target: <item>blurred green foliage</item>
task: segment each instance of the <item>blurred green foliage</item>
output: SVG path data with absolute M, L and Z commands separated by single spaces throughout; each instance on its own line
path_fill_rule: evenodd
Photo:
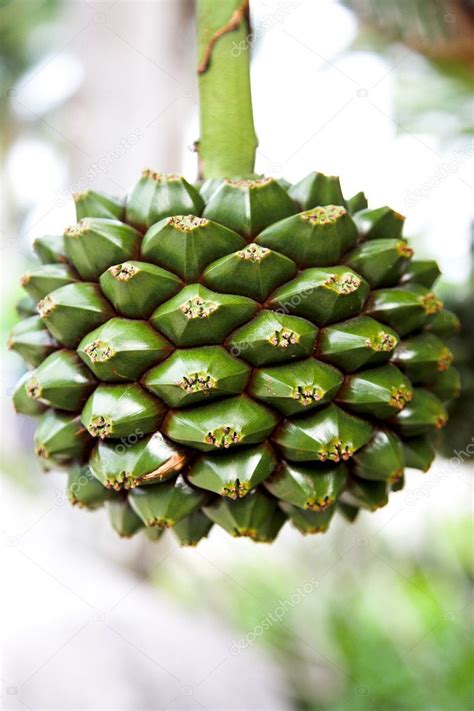
M 265 562 L 256 554 L 253 562 L 240 562 L 236 556 L 232 566 L 223 568 L 217 584 L 214 578 L 183 565 L 159 565 L 154 574 L 155 583 L 198 613 L 200 605 L 218 610 L 224 622 L 230 620 L 236 631 L 232 653 L 245 654 L 248 647 L 260 648 L 271 653 L 292 693 L 291 707 L 304 711 L 462 711 L 472 707 L 474 650 L 472 631 L 472 598 L 474 573 L 472 520 L 448 518 L 422 534 L 423 538 L 414 549 L 401 550 L 379 535 L 370 542 L 357 538 L 358 529 L 345 549 L 337 535 L 330 538 L 333 546 L 329 557 L 314 537 L 307 540 L 302 548 L 283 548 L 278 556 L 268 556 Z

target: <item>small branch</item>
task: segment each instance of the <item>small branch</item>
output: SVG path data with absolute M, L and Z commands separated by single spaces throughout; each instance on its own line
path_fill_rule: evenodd
M 198 146 L 200 165 L 205 178 L 243 176 L 253 172 L 257 142 L 254 128 L 251 96 L 249 62 L 250 49 L 249 42 L 249 0 L 197 0 L 198 75 L 200 107 L 200 136 Z
M 249 0 L 243 0 L 241 7 L 235 11 L 230 19 L 227 23 L 214 33 L 209 42 L 205 50 L 203 58 L 198 67 L 198 74 L 204 73 L 207 69 L 210 63 L 212 51 L 215 44 L 219 38 L 228 33 L 237 30 L 242 22 L 248 16 L 249 8 Z

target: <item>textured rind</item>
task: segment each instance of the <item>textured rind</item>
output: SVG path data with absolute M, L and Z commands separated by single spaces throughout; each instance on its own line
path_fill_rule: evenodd
M 271 543 L 287 520 L 302 534 L 324 532 L 336 512 L 353 522 L 360 509 L 374 510 L 386 504 L 390 492 L 403 488 L 405 467 L 427 470 L 434 456 L 429 437 L 444 425 L 447 415 L 443 403 L 458 394 L 460 385 L 446 341 L 460 326 L 431 291 L 439 272 L 435 262 L 412 260 L 413 251 L 402 237 L 403 217 L 388 207 L 369 209 L 363 192 L 346 201 L 337 178 L 313 172 L 294 186 L 263 177 L 218 180 L 202 187 L 200 196 L 181 176 L 146 171 L 129 196 L 119 200 L 91 191 L 75 197 L 78 225 L 68 229 L 66 237 L 51 235 L 36 240 L 34 247 L 41 263 L 21 280 L 27 294 L 17 309 L 26 318 L 15 327 L 8 345 L 36 369 L 23 376 L 13 394 L 17 412 L 40 418 L 35 439 L 36 451 L 44 467 L 63 466 L 69 470 L 68 496 L 74 504 L 90 508 L 106 505 L 113 528 L 126 538 L 145 528 L 150 539 L 159 539 L 162 528 L 176 525 L 176 538 L 181 545 L 196 545 L 215 524 L 233 535 Z

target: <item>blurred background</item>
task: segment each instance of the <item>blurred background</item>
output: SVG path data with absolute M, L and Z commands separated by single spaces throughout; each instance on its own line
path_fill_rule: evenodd
M 454 407 L 435 465 L 428 475 L 411 471 L 405 489 L 393 495 L 389 506 L 373 514 L 363 513 L 353 526 L 337 520 L 326 535 L 303 538 L 287 525 L 273 547 L 233 540 L 216 530 L 194 550 L 180 549 L 170 534 L 157 541 L 117 539 L 101 511 L 92 514 L 73 509 L 64 498 L 64 473 L 41 473 L 32 456 L 32 422 L 14 414 L 9 398 L 21 371 L 20 358 L 2 348 L 2 527 L 2 584 L 0 588 L 3 644 L 2 699 L 5 709 L 286 709 L 337 711 L 460 710 L 474 708 L 472 610 L 474 540 L 471 520 L 474 463 L 473 346 L 473 240 L 472 236 L 474 7 L 470 0 L 252 0 L 252 84 L 258 136 L 257 171 L 296 181 L 311 170 L 340 175 L 346 195 L 365 190 L 371 206 L 388 204 L 403 214 L 418 257 L 438 258 L 443 272 L 438 294 L 463 318 L 464 328 L 455 346 L 466 393 Z M 196 177 L 196 156 L 191 147 L 198 135 L 192 0 L 0 0 L 0 124 L 2 136 L 2 345 L 16 319 L 19 278 L 32 262 L 32 239 L 75 222 L 71 193 L 91 186 L 117 195 L 126 191 L 145 167 Z

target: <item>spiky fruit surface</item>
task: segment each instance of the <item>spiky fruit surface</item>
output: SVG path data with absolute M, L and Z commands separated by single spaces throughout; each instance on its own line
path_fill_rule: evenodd
M 118 535 L 129 537 L 141 529 L 154 541 L 169 526 L 182 545 L 196 545 L 216 523 L 230 534 L 270 543 L 288 520 L 303 534 L 325 531 L 336 513 L 353 522 L 360 508 L 373 510 L 387 504 L 389 493 L 403 487 L 405 466 L 427 470 L 434 456 L 430 436 L 446 423 L 445 401 L 459 393 L 459 381 L 446 340 L 458 327 L 431 290 L 439 271 L 435 263 L 417 261 L 402 235 L 403 217 L 388 207 L 369 209 L 363 192 L 346 201 L 337 179 L 314 172 L 293 187 L 269 178 L 213 180 L 199 191 L 180 176 L 146 171 L 128 196 L 120 201 L 93 191 L 75 196 L 78 223 L 61 234 L 42 237 L 34 245 L 40 264 L 21 280 L 27 294 L 18 309 L 26 318 L 15 327 L 9 343 L 33 369 L 22 377 L 13 395 L 16 411 L 39 418 L 35 439 L 36 453 L 47 467 L 62 466 L 68 470 L 68 495 L 73 504 L 94 509 L 105 504 Z

